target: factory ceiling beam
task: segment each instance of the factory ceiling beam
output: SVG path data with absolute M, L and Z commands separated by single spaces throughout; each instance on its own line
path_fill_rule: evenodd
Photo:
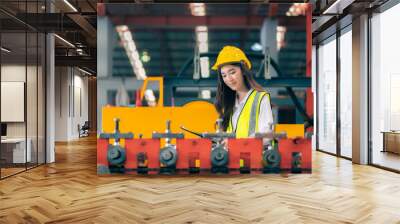
M 164 28 L 166 27 L 171 28 L 191 28 L 197 26 L 206 26 L 210 28 L 231 28 L 242 29 L 259 28 L 262 24 L 263 20 L 268 17 L 262 16 L 253 16 L 197 16 L 196 17 L 190 16 L 120 16 L 111 16 L 112 22 L 117 25 L 133 25 L 137 28 L 159 27 Z M 304 30 L 305 19 L 304 15 L 291 18 L 279 16 L 277 16 L 278 22 L 279 25 L 289 27 L 296 30 Z M 303 20 L 298 18 L 304 18 Z
M 204 26 L 208 26 L 209 28 L 216 27 L 224 27 L 237 28 L 244 27 L 248 28 L 253 27 L 259 28 L 262 24 L 262 22 L 265 17 L 261 16 L 195 16 L 197 17 L 191 16 L 130 16 L 124 17 L 116 16 L 112 16 L 111 20 L 112 20 L 114 24 L 132 24 L 136 26 L 144 26 L 167 27 L 165 26 L 174 27 L 185 27 Z
M 268 9 L 268 13 L 269 17 L 273 17 L 277 15 L 278 14 L 278 10 L 279 8 L 278 4 L 274 3 L 271 3 Z
M 287 87 L 302 88 L 311 87 L 311 77 L 285 78 L 276 78 L 274 77 L 268 80 L 261 78 L 257 78 L 256 81 L 264 87 Z M 195 80 L 191 78 L 182 77 L 174 78 L 164 77 L 164 85 L 169 85 L 174 87 L 178 87 L 182 86 L 187 87 L 212 87 L 217 85 L 216 79 L 209 78 L 211 79 L 203 79 Z

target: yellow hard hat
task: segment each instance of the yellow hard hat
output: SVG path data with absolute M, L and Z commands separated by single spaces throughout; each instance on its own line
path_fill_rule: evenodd
M 219 53 L 216 62 L 212 67 L 213 70 L 217 70 L 221 65 L 233 63 L 239 63 L 243 61 L 250 70 L 251 68 L 251 64 L 244 52 L 240 49 L 234 46 L 225 46 Z

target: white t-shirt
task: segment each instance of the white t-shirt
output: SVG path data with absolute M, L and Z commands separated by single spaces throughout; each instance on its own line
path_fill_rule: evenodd
M 272 130 L 273 118 L 271 106 L 269 97 L 265 96 L 264 96 L 261 101 L 261 102 L 258 121 L 258 130 L 255 131 L 258 132 L 265 133 L 267 132 L 271 132 Z M 251 93 L 253 89 L 250 89 L 244 98 L 239 102 L 238 98 L 236 96 L 235 105 L 233 109 L 232 122 L 232 127 L 236 127 L 236 124 L 238 120 L 240 114 L 244 106 L 247 99 Z M 267 138 L 264 142 L 265 144 L 266 142 Z

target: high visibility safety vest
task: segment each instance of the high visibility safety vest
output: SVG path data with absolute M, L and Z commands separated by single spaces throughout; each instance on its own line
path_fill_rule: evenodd
M 253 134 L 258 130 L 258 124 L 261 101 L 264 96 L 270 97 L 267 92 L 261 92 L 253 90 L 248 97 L 238 117 L 235 128 L 232 124 L 232 114 L 229 123 L 227 130 L 228 133 L 232 133 L 232 132 L 236 134 L 236 138 L 247 138 Z

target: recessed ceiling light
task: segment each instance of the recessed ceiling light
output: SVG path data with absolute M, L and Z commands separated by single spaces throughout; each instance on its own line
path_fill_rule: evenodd
M 64 0 L 64 1 L 74 12 L 78 12 L 78 10 L 69 2 L 67 1 L 69 0 Z
M 10 53 L 12 51 L 4 47 L 1 47 L 1 51 L 3 51 L 7 53 Z
M 78 67 L 78 71 L 79 70 L 85 74 L 89 75 L 90 76 L 93 74 L 83 69 Z
M 75 48 L 75 45 L 74 45 L 70 42 L 60 36 L 56 34 L 54 34 L 54 36 L 61 40 L 63 42 L 71 47 Z

